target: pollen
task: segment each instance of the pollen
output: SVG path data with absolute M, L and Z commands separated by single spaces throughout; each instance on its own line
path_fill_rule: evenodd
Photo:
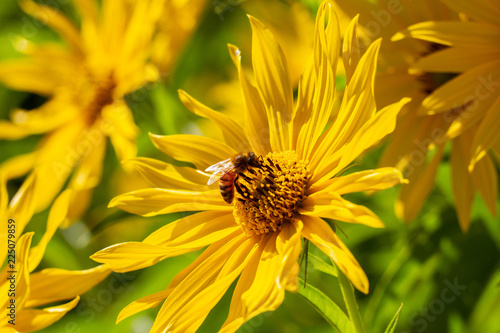
M 264 157 L 260 157 L 260 167 L 250 167 L 244 172 L 239 174 L 235 182 L 234 216 L 236 221 L 242 228 L 248 236 L 265 234 L 281 230 L 284 225 L 292 221 L 306 196 L 309 173 L 307 167 L 308 161 L 298 160 L 295 151 L 269 153 Z

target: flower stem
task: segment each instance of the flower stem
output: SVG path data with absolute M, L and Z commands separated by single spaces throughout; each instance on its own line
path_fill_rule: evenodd
M 359 310 L 357 304 L 354 292 L 354 289 L 352 285 L 345 275 L 337 267 L 338 278 L 343 296 L 345 302 L 349 317 L 353 325 L 354 333 L 363 333 L 365 332 L 363 324 Z

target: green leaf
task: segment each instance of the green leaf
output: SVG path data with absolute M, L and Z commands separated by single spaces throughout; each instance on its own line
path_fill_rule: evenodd
M 402 302 L 399 308 L 389 324 L 386 330 L 385 329 L 385 333 L 393 333 L 396 327 L 399 317 L 401 309 L 402 309 L 403 304 Z
M 314 287 L 309 283 L 304 287 L 304 281 L 299 278 L 299 287 L 298 294 L 311 304 L 325 319 L 337 332 L 346 333 L 353 333 L 353 330 L 351 322 L 345 313 L 340 308 L 338 305 L 322 292 L 318 289 Z
M 329 264 L 319 257 L 309 252 L 308 257 L 308 262 L 313 268 L 325 273 L 333 276 L 336 277 L 338 276 L 337 273 L 336 269 L 330 264 Z

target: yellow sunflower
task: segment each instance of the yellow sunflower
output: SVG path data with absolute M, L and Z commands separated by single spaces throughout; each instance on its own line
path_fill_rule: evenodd
M 449 125 L 441 129 L 439 141 L 444 142 L 451 139 L 452 149 L 450 158 L 454 199 L 461 228 L 465 231 L 469 228 L 470 215 L 474 194 L 478 190 L 492 214 L 496 215 L 496 202 L 498 195 L 498 175 L 490 152 L 494 152 L 500 157 L 500 59 L 500 6 L 491 1 L 478 1 L 473 3 L 462 0 L 452 1 L 441 1 L 461 15 L 462 20 L 421 22 L 413 25 L 392 37 L 395 41 L 408 37 L 439 45 L 442 50 L 425 56 L 412 65 L 412 71 L 431 73 L 435 76 L 452 73 L 456 76 L 435 90 L 423 100 L 417 112 L 427 118 L 438 118 Z
M 384 168 L 341 175 L 342 171 L 358 156 L 393 130 L 399 110 L 409 99 L 404 99 L 377 112 L 373 92 L 379 41 L 372 44 L 361 58 L 353 57 L 349 51 L 356 43 L 356 19 L 348 28 L 348 38 L 343 45 L 345 66 L 349 69 L 348 85 L 340 109 L 334 109 L 335 74 L 341 47 L 337 17 L 329 2 L 323 2 L 317 14 L 313 52 L 303 71 L 299 85 L 298 100 L 294 101 L 285 55 L 269 31 L 257 19 L 250 17 L 252 32 L 252 60 L 255 83 L 251 82 L 240 66 L 241 52 L 236 46 L 229 45 L 230 54 L 238 70 L 245 103 L 244 125 L 205 106 L 180 90 L 180 99 L 194 113 L 212 120 L 222 131 L 224 142 L 193 135 L 151 136 L 153 143 L 164 153 L 178 160 L 191 163 L 195 168 L 174 166 L 154 159 L 140 158 L 130 161 L 155 187 L 123 194 L 113 199 L 110 206 L 145 216 L 184 211 L 198 211 L 161 228 L 141 242 L 120 243 L 102 250 L 91 256 L 94 260 L 107 264 L 115 271 L 123 272 L 147 267 L 163 259 L 208 247 L 197 259 L 174 278 L 167 289 L 133 302 L 119 314 L 119 321 L 137 312 L 163 304 L 152 328 L 151 332 L 194 332 L 239 275 L 228 316 L 221 332 L 234 332 L 246 321 L 263 312 L 275 310 L 283 301 L 285 290 L 297 292 L 299 266 L 297 260 L 301 250 L 301 238 L 309 240 L 330 257 L 358 290 L 368 294 L 369 285 L 366 275 L 352 254 L 323 218 L 378 227 L 384 225 L 370 210 L 344 199 L 342 195 L 350 192 L 381 190 L 403 182 L 401 174 L 396 168 Z M 237 155 L 236 160 L 246 162 L 247 167 L 225 173 L 221 180 L 234 177 L 234 199 L 228 204 L 226 183 L 221 181 L 221 186 L 208 186 L 207 182 L 212 175 L 203 171 L 211 166 L 210 171 L 231 163 L 231 158 Z M 335 120 L 328 127 L 328 120 L 333 113 Z
M 46 231 L 36 246 L 32 247 L 31 242 L 34 232 L 22 233 L 33 213 L 36 199 L 34 195 L 35 174 L 31 174 L 9 204 L 5 181 L 5 177 L 1 176 L 0 193 L 0 215 L 2 228 L 0 232 L 0 246 L 5 250 L 1 252 L 0 257 L 2 264 L 0 287 L 0 314 L 2 318 L 0 328 L 1 332 L 28 332 L 37 331 L 54 323 L 76 306 L 81 295 L 108 276 L 112 272 L 104 265 L 81 271 L 71 271 L 62 269 L 50 268 L 33 273 L 41 261 L 48 243 L 57 229 L 67 218 L 67 209 L 70 196 L 70 190 L 64 191 L 55 201 L 49 213 Z M 68 299 L 72 299 L 69 302 L 40 309 L 39 307 Z
M 207 0 L 165 0 L 163 10 L 165 14 L 160 16 L 157 26 L 157 31 L 152 46 L 152 60 L 158 67 L 163 76 L 168 75 L 178 57 L 177 56 L 181 51 L 188 39 L 188 38 L 198 25 L 200 17 L 203 13 Z M 134 2 L 139 0 L 130 0 Z
M 487 133 L 477 126 L 488 110 L 493 110 L 492 105 L 499 91 L 492 93 L 486 91 L 488 98 L 473 98 L 477 90 L 491 89 L 491 85 L 483 88 L 482 83 L 491 82 L 488 70 L 495 67 L 496 44 L 484 40 L 482 46 L 480 33 L 488 30 L 478 26 L 479 22 L 462 22 L 459 15 L 439 1 L 424 0 L 420 1 L 402 1 L 398 4 L 389 0 L 379 0 L 374 3 L 358 0 L 348 1 L 337 1 L 336 5 L 348 16 L 356 12 L 361 12 L 360 22 L 365 40 L 383 36 L 385 40 L 382 44 L 380 52 L 380 67 L 376 79 L 377 104 L 386 105 L 404 96 L 409 96 L 413 100 L 401 111 L 396 128 L 381 160 L 381 166 L 397 166 L 411 182 L 401 190 L 396 206 L 398 216 L 408 222 L 415 218 L 433 187 L 437 169 L 445 153 L 445 144 L 451 140 L 453 146 L 451 157 L 453 190 L 460 225 L 463 231 L 467 231 L 470 223 L 470 212 L 475 190 L 479 191 L 493 214 L 497 192 L 496 172 L 490 156 L 482 160 L 474 171 L 468 169 L 472 157 L 471 146 L 474 139 L 477 145 L 481 145 L 476 133 L 486 133 L 485 140 L 495 141 L 491 134 L 496 126 L 490 119 L 482 123 L 491 130 Z M 472 72 L 467 76 L 455 77 L 459 73 L 485 63 L 492 65 L 481 72 Z M 466 30 L 478 36 L 462 40 L 464 30 L 469 24 L 477 28 Z M 443 1 L 457 8 L 469 5 L 461 2 Z M 474 10 L 485 14 L 488 10 L 480 9 L 486 2 L 479 6 L 474 6 Z M 449 41 L 453 28 L 456 39 Z M 403 39 L 404 36 L 412 36 L 420 39 Z M 477 157 L 485 155 L 478 150 Z M 454 47 L 458 40 L 464 42 Z M 479 100 L 472 105 L 472 99 Z
M 60 191 L 73 171 L 68 187 L 73 189 L 71 201 L 70 218 L 78 217 L 87 208 L 93 188 L 100 182 L 103 160 L 108 136 L 120 160 L 134 157 L 136 153 L 135 139 L 138 131 L 133 121 L 131 112 L 125 100 L 125 95 L 158 78 L 157 68 L 150 63 L 151 44 L 157 21 L 163 10 L 163 0 L 128 1 L 103 0 L 100 8 L 96 0 L 85 0 L 73 1 L 81 17 L 80 28 L 55 8 L 26 0 L 19 0 L 22 9 L 54 30 L 64 39 L 65 45 L 50 43 L 35 45 L 21 37 L 12 37 L 18 50 L 26 53 L 25 57 L 0 62 L 0 82 L 13 89 L 31 92 L 49 98 L 42 106 L 33 110 L 15 109 L 11 114 L 11 121 L 0 120 L 0 139 L 16 140 L 27 136 L 40 134 L 44 135 L 34 152 L 17 156 L 5 162 L 0 168 L 7 178 L 19 177 L 36 168 L 41 176 L 36 178 L 37 211 L 46 208 Z

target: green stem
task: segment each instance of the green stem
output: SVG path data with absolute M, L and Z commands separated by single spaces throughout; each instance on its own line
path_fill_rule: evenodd
M 365 332 L 360 314 L 355 297 L 354 290 L 353 286 L 344 274 L 337 267 L 338 278 L 343 296 L 349 316 L 353 325 L 354 333 L 363 333 Z

